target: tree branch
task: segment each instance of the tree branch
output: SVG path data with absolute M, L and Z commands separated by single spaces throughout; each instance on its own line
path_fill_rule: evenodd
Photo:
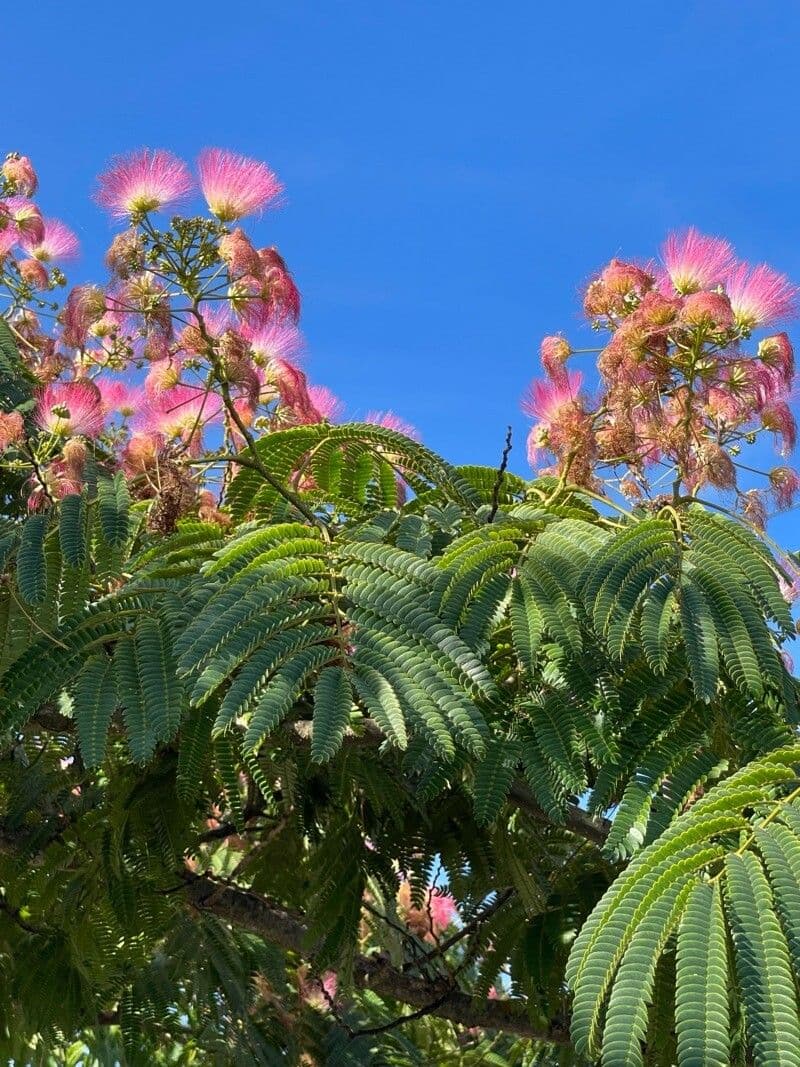
M 354 972 L 356 985 L 405 1004 L 426 1014 L 432 1014 L 464 1026 L 497 1030 L 544 1042 L 568 1045 L 569 1035 L 566 1027 L 556 1022 L 545 1028 L 538 1027 L 528 1019 L 524 1006 L 519 1001 L 479 999 L 453 988 L 447 980 L 427 980 L 406 975 L 396 969 L 385 955 L 355 957 Z M 314 948 L 307 944 L 307 929 L 301 918 L 251 892 L 184 871 L 181 875 L 186 883 L 186 896 L 192 906 L 248 931 L 284 949 L 301 955 L 313 962 Z

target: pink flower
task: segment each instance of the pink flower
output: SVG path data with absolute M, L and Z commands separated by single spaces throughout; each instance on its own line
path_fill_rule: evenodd
M 758 356 L 768 367 L 776 369 L 780 374 L 786 384 L 790 383 L 794 375 L 795 365 L 793 347 L 786 333 L 782 332 L 763 339 L 758 345 Z
M 430 911 L 433 933 L 437 935 L 453 923 L 458 914 L 455 901 L 452 896 L 430 890 L 428 907 Z
M 64 343 L 71 347 L 80 347 L 86 342 L 90 326 L 103 317 L 106 311 L 106 296 L 99 287 L 90 285 L 81 285 L 73 288 L 68 296 L 61 314 Z
M 254 361 L 259 366 L 266 366 L 276 359 L 297 364 L 300 360 L 304 343 L 302 335 L 294 325 L 283 322 L 268 322 L 262 325 L 245 325 L 242 330 L 243 336 L 248 340 Z
M 223 149 L 211 148 L 201 152 L 198 162 L 200 185 L 212 213 L 223 222 L 230 222 L 262 210 L 274 200 L 283 189 L 275 174 L 265 164 Z
M 118 413 L 127 418 L 135 413 L 137 405 L 137 392 L 125 383 L 117 380 L 110 380 L 101 377 L 95 383 L 100 393 L 103 410 L 105 414 Z
M 64 223 L 57 219 L 45 218 L 43 222 L 44 232 L 41 240 L 35 240 L 29 235 L 22 238 L 22 244 L 33 258 L 46 262 L 57 260 L 67 260 L 77 257 L 79 250 L 79 244 L 76 236 Z
M 724 331 L 732 328 L 734 324 L 734 317 L 729 299 L 725 294 L 711 291 L 701 291 L 692 293 L 685 298 L 680 314 L 681 321 L 691 326 L 717 331 Z
M 158 455 L 164 444 L 163 438 L 158 433 L 140 432 L 132 435 L 123 453 L 123 469 L 128 474 L 133 477 L 147 473 L 157 465 Z
M 98 177 L 99 187 L 96 197 L 97 201 L 115 217 L 123 217 L 140 214 L 158 209 L 178 201 L 188 194 L 193 184 L 188 170 L 183 162 L 171 153 L 160 149 L 154 150 L 143 148 L 113 160 L 111 167 Z
M 565 381 L 565 364 L 571 353 L 571 347 L 564 337 L 556 335 L 543 337 L 540 348 L 540 358 L 542 366 L 549 378 L 555 381 Z
M 692 227 L 683 233 L 669 234 L 661 250 L 661 256 L 675 290 L 682 294 L 688 294 L 720 284 L 734 265 L 734 250 L 728 241 L 704 235 Z
M 227 266 L 230 274 L 233 278 L 248 274 L 256 274 L 260 272 L 261 266 L 257 251 L 242 229 L 238 228 L 231 233 L 221 237 L 218 246 L 220 258 Z
M 777 507 L 783 509 L 790 507 L 800 489 L 800 475 L 790 467 L 780 466 L 772 469 L 769 473 L 769 479 Z
M 766 264 L 760 264 L 753 267 L 741 262 L 727 276 L 725 286 L 737 325 L 746 330 L 750 330 L 792 317 L 796 314 L 798 289 L 786 276 L 775 271 Z
M 578 372 L 567 372 L 564 382 L 557 382 L 537 380 L 533 382 L 522 404 L 522 410 L 543 425 L 556 421 L 565 406 L 574 402 L 578 396 L 582 383 L 582 374 Z
M 19 242 L 19 233 L 15 224 L 11 221 L 10 216 L 3 214 L 2 208 L 3 206 L 0 201 L 0 261 Z
M 282 408 L 287 409 L 294 421 L 303 424 L 315 423 L 320 421 L 320 415 L 312 403 L 305 374 L 290 363 L 277 359 L 270 368 L 279 394 Z
M 771 431 L 783 440 L 779 449 L 781 454 L 788 455 L 794 448 L 797 441 L 797 424 L 789 406 L 784 400 L 772 403 L 763 409 L 761 413 L 761 419 L 763 427 Z
M 5 179 L 12 182 L 17 192 L 26 196 L 33 196 L 38 188 L 38 178 L 29 157 L 14 153 L 10 153 L 6 158 L 0 171 Z
M 206 425 L 220 419 L 222 410 L 221 402 L 218 396 L 202 388 L 183 384 L 179 384 L 172 388 L 151 396 L 147 400 L 140 415 L 138 429 L 151 434 L 160 434 L 166 437 L 181 437 L 185 439 L 193 438 Z
M 38 290 L 44 290 L 48 285 L 50 280 L 46 267 L 38 259 L 23 259 L 18 265 L 20 276 L 23 281 L 33 289 Z
M 297 322 L 300 316 L 301 300 L 299 291 L 283 258 L 274 247 L 259 248 L 259 257 L 261 261 L 264 283 L 263 297 L 266 303 L 268 316 L 276 318 L 287 319 Z
M 40 394 L 36 412 L 36 420 L 41 427 L 53 434 L 68 437 L 79 435 L 95 437 L 103 430 L 104 414 L 99 390 L 91 381 L 84 379 L 48 385 Z
M 341 417 L 344 411 L 344 403 L 325 386 L 316 385 L 308 388 L 308 395 L 312 405 L 318 414 L 318 421 L 327 421 L 332 422 Z
M 0 453 L 4 452 L 12 445 L 16 444 L 22 440 L 24 436 L 24 421 L 22 416 L 18 411 L 13 411 L 9 413 L 0 412 Z
M 5 208 L 8 213 L 8 218 L 15 224 L 20 240 L 31 239 L 38 243 L 44 236 L 44 222 L 39 209 L 34 203 L 22 196 L 13 196 L 5 200 Z
M 390 411 L 370 411 L 365 415 L 364 420 L 367 423 L 381 426 L 402 434 L 414 440 L 420 441 L 420 433 L 415 427 Z
M 154 361 L 151 365 L 145 378 L 144 385 L 145 392 L 150 396 L 154 396 L 172 389 L 179 384 L 182 368 L 182 360 L 165 358 Z

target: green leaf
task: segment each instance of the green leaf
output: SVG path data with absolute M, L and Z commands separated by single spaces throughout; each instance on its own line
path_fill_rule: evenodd
M 786 940 L 774 911 L 773 897 L 759 859 L 751 852 L 729 855 L 725 862 L 727 895 L 726 908 L 731 926 L 739 985 L 744 1004 L 746 1028 L 756 1067 L 798 1067 L 800 1063 L 800 1024 L 793 977 Z
M 693 886 L 678 932 L 676 983 L 676 1018 L 678 1061 L 679 1067 L 727 1067 L 730 1063 L 729 1010 L 727 940 L 719 884 L 714 885 L 704 882 Z
M 28 517 L 22 526 L 17 554 L 17 587 L 21 597 L 28 605 L 37 605 L 44 602 L 47 594 L 47 578 L 44 546 L 49 517 L 45 514 L 35 514 Z
M 353 700 L 352 688 L 348 672 L 339 666 L 330 666 L 320 672 L 314 691 L 314 706 L 311 751 L 312 761 L 320 763 L 328 761 L 334 756 L 340 747 L 348 724 Z

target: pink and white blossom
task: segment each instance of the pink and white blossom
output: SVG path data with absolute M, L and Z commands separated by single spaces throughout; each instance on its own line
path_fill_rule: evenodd
M 73 259 L 79 254 L 79 242 L 74 233 L 60 220 L 46 217 L 43 221 L 43 234 L 40 240 L 36 240 L 30 235 L 23 236 L 21 244 L 26 248 L 30 256 L 43 262 L 62 261 Z
M 87 378 L 73 381 L 56 383 L 46 386 L 39 396 L 36 411 L 36 421 L 44 430 L 59 436 L 69 437 L 80 435 L 92 438 L 97 436 L 103 429 L 104 415 L 100 390 Z
M 725 287 L 737 325 L 746 330 L 765 326 L 794 317 L 797 312 L 798 288 L 786 276 L 774 270 L 766 264 L 751 266 L 745 263 L 740 263 L 726 276 Z
M 221 222 L 230 222 L 261 211 L 276 200 L 283 188 L 274 172 L 262 162 L 220 148 L 209 148 L 201 152 L 198 161 L 199 183 L 211 211 Z
M 734 264 L 734 251 L 730 243 L 723 239 L 704 235 L 691 226 L 686 232 L 670 234 L 662 246 L 661 257 L 673 286 L 678 293 L 687 294 L 714 287 L 722 283 Z
M 115 217 L 123 218 L 156 210 L 180 201 L 192 190 L 193 182 L 187 167 L 178 157 L 165 150 L 143 148 L 113 160 L 110 167 L 99 176 L 96 200 Z

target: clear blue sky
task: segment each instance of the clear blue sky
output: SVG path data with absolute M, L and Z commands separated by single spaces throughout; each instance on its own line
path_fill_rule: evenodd
M 143 144 L 170 148 L 190 159 L 205 144 L 226 146 L 269 161 L 287 185 L 286 207 L 259 223 L 258 235 L 282 248 L 304 292 L 310 374 L 342 395 L 352 416 L 389 406 L 419 427 L 426 442 L 459 462 L 496 462 L 508 421 L 517 433 L 512 466 L 524 471 L 524 425 L 517 402 L 533 372 L 541 334 L 577 328 L 578 286 L 611 255 L 648 258 L 669 229 L 690 224 L 730 237 L 743 257 L 768 260 L 800 281 L 798 87 L 800 7 L 772 0 L 638 3 L 439 0 L 394 2 L 143 0 L 7 3 L 2 18 L 3 147 L 31 154 L 41 174 L 43 207 L 76 226 L 85 252 L 73 278 L 96 272 L 110 227 L 86 196 L 108 156 Z M 797 512 L 781 520 L 775 531 L 789 538 Z

